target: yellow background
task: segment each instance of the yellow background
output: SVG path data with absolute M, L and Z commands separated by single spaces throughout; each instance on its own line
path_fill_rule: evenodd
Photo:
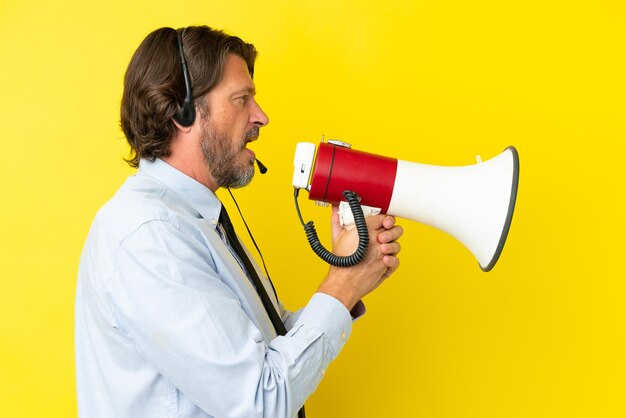
M 500 262 L 490 274 L 482 273 L 468 251 L 446 234 L 406 220 L 401 270 L 376 293 L 366 298 L 369 313 L 354 326 L 353 336 L 307 405 L 309 417 L 626 417 L 625 259 L 624 160 L 626 125 L 626 6 L 622 0 L 538 0 L 516 1 L 408 0 L 339 2 L 327 0 L 207 1 L 10 1 L 0 2 L 0 107 L 2 152 L 0 158 L 0 403 L 3 417 L 76 417 L 73 354 L 73 300 L 79 255 L 93 215 L 132 171 L 121 159 L 129 154 L 118 124 L 123 75 L 129 59 L 141 40 L 156 27 L 208 24 L 236 34 L 255 44 L 260 52 L 256 74 L 258 99 L 272 120 L 253 148 L 271 171 L 236 194 L 265 257 L 281 297 L 291 309 L 305 304 L 327 269 L 308 248 L 293 207 L 291 186 L 292 158 L 296 141 L 317 141 L 322 134 L 352 143 L 356 148 L 408 160 L 441 165 L 463 165 L 498 155 L 508 144 L 517 146 L 521 160 L 520 192 L 510 235 Z M 326 240 L 328 211 L 301 197 L 304 218 L 314 219 Z

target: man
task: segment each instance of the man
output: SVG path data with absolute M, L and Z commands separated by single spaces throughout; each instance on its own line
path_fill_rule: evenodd
M 256 51 L 251 44 L 207 27 L 188 27 L 181 31 L 163 27 L 150 34 L 137 49 L 126 72 L 120 122 L 134 154 L 128 163 L 139 168 L 96 215 L 81 258 L 76 302 L 76 353 L 79 415 L 83 417 L 293 417 L 316 388 L 330 362 L 336 357 L 350 334 L 353 317 L 363 313 L 361 299 L 398 268 L 399 238 L 403 232 L 391 216 L 380 215 L 369 219 L 370 246 L 364 261 L 351 268 L 332 268 L 305 308 L 295 313 L 287 312 L 276 298 L 271 285 L 241 247 L 214 192 L 221 187 L 241 187 L 249 183 L 254 173 L 254 154 L 246 145 L 257 138 L 269 119 L 256 102 L 252 75 Z M 333 251 L 339 254 L 349 254 L 356 246 L 356 233 L 339 229 L 334 212 Z

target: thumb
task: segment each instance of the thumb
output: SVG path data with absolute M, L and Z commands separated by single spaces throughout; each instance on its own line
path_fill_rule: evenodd
M 333 243 L 339 234 L 343 229 L 339 222 L 338 206 L 336 205 L 332 205 L 331 224 L 331 234 Z

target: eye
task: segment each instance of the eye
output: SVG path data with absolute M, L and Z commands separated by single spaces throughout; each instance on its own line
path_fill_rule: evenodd
M 239 96 L 234 99 L 242 103 L 246 103 L 248 101 L 249 95 L 246 94 L 246 95 Z

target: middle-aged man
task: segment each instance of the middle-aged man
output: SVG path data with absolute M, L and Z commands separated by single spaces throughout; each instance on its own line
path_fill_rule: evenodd
M 120 123 L 133 152 L 129 164 L 139 168 L 98 213 L 90 230 L 80 262 L 76 309 L 76 358 L 79 416 L 84 417 L 294 417 L 317 386 L 331 361 L 338 355 L 350 333 L 353 319 L 363 313 L 362 299 L 398 268 L 399 238 L 403 232 L 392 217 L 381 215 L 369 218 L 370 247 L 364 260 L 352 268 L 332 268 L 304 309 L 294 313 L 286 311 L 276 297 L 271 284 L 238 241 L 226 213 L 214 192 L 219 188 L 242 187 L 253 179 L 255 154 L 246 146 L 258 138 L 260 128 L 268 124 L 268 118 L 256 102 L 252 77 L 256 51 L 252 45 L 205 26 L 181 29 L 161 28 L 149 34 L 133 55 L 125 76 Z M 343 231 L 337 224 L 336 209 L 333 215 L 333 252 L 346 255 L 356 248 L 356 231 Z M 288 238 L 281 234 L 280 222 L 276 222 L 276 238 L 285 241 L 285 254 L 289 254 Z M 303 280 L 306 270 L 293 271 L 293 279 Z

